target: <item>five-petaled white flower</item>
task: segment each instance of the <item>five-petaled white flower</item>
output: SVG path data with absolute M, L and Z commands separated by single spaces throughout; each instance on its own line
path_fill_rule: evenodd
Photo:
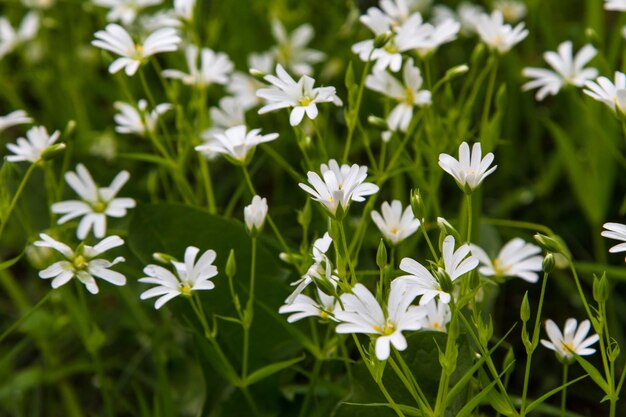
M 279 136 L 277 132 L 264 135 L 260 135 L 261 129 L 253 129 L 248 132 L 245 124 L 227 129 L 222 133 L 218 132 L 213 135 L 213 139 L 206 143 L 195 147 L 196 151 L 222 154 L 239 164 L 247 164 L 252 156 L 252 152 L 259 144 L 275 140 Z
M 290 314 L 287 319 L 289 324 L 307 317 L 320 317 L 323 319 L 328 319 L 335 320 L 333 313 L 337 307 L 337 300 L 333 296 L 326 294 L 318 288 L 317 291 L 317 300 L 303 294 L 297 294 L 291 303 L 285 302 L 287 303 L 280 307 L 278 312 L 281 314 Z
M 555 71 L 542 68 L 527 67 L 523 69 L 522 74 L 527 77 L 534 79 L 523 85 L 522 89 L 526 91 L 537 88 L 536 99 L 540 101 L 544 99 L 547 95 L 556 95 L 564 85 L 573 85 L 577 87 L 583 87 L 587 81 L 589 81 L 596 77 L 598 72 L 595 68 L 583 68 L 596 55 L 597 50 L 589 44 L 586 45 L 573 57 L 572 45 L 572 41 L 565 41 L 558 46 L 558 53 L 550 51 L 544 53 L 544 59 Z
M 443 289 L 441 284 L 437 278 L 421 264 L 410 258 L 403 258 L 400 263 L 399 268 L 403 271 L 409 274 L 396 278 L 406 282 L 408 286 L 415 288 L 418 295 L 422 295 L 420 301 L 420 305 L 425 305 L 433 299 L 438 296 L 440 301 L 446 304 L 450 302 L 451 295 Z M 446 274 L 452 283 L 460 277 L 478 267 L 479 261 L 470 254 L 470 245 L 464 244 L 454 251 L 455 241 L 454 236 L 448 235 L 444 240 L 442 247 L 442 255 L 444 263 L 444 268 L 438 271 L 438 275 Z M 445 289 L 449 291 L 452 289 Z
M 618 11 L 626 11 L 626 0 L 605 0 L 604 7 L 605 10 Z
M 216 286 L 210 279 L 216 276 L 218 273 L 217 267 L 213 263 L 216 257 L 216 252 L 213 250 L 208 250 L 201 255 L 196 263 L 196 258 L 201 249 L 191 246 L 186 248 L 184 256 L 184 262 L 170 261 L 176 270 L 176 274 L 161 266 L 153 264 L 147 265 L 143 272 L 148 276 L 139 279 L 139 282 L 157 285 L 139 295 L 142 300 L 159 296 L 155 303 L 155 309 L 159 309 L 166 303 L 172 299 L 180 295 L 191 296 L 191 292 L 197 290 L 211 290 Z
M 7 144 L 7 148 L 15 155 L 9 155 L 5 157 L 7 161 L 11 162 L 24 161 L 28 161 L 35 163 L 42 159 L 42 154 L 52 146 L 58 139 L 60 135 L 60 131 L 56 131 L 49 135 L 45 127 L 39 126 L 30 128 L 26 133 L 26 139 L 21 137 L 17 139 L 17 144 Z
M 247 229 L 252 233 L 256 234 L 262 230 L 268 211 L 268 207 L 266 198 L 262 198 L 256 194 L 252 200 L 251 204 L 245 207 L 244 208 L 244 218 Z
M 39 28 L 40 19 L 37 13 L 33 12 L 30 12 L 24 16 L 19 27 L 16 31 L 5 16 L 0 16 L 0 58 L 1 58 L 15 50 L 19 45 L 33 39 L 36 35 Z
M 478 18 L 476 29 L 483 42 L 489 47 L 497 51 L 501 54 L 508 52 L 512 47 L 526 38 L 529 32 L 525 27 L 524 22 L 520 23 L 514 28 L 510 25 L 504 23 L 502 13 L 496 9 L 491 15 L 483 14 Z
M 271 75 L 267 75 L 263 78 L 273 85 L 272 87 L 259 89 L 257 92 L 257 96 L 265 100 L 267 104 L 260 109 L 257 113 L 262 114 L 284 108 L 292 108 L 289 121 L 292 126 L 298 125 L 302 120 L 305 114 L 311 119 L 315 119 L 318 114 L 317 103 L 331 102 L 338 106 L 342 105 L 341 101 L 337 96 L 334 87 L 313 87 L 315 80 L 307 75 L 302 76 L 297 82 L 288 74 L 280 64 L 277 64 L 276 69 L 277 76 Z
M 372 219 L 383 235 L 391 244 L 396 245 L 417 231 L 421 222 L 414 217 L 411 207 L 407 206 L 403 212 L 400 200 L 393 200 L 391 205 L 387 202 L 383 202 L 381 209 L 382 215 L 376 211 L 371 212 Z
M 128 180 L 130 176 L 127 171 L 121 171 L 113 180 L 109 187 L 99 188 L 84 165 L 78 164 L 75 172 L 69 171 L 65 174 L 66 181 L 82 200 L 72 200 L 55 203 L 51 206 L 52 213 L 64 214 L 56 223 L 61 224 L 78 217 L 83 217 L 79 223 L 77 230 L 77 237 L 82 240 L 86 238 L 92 227 L 96 238 L 105 237 L 107 217 L 121 218 L 125 216 L 128 209 L 135 207 L 135 200 L 131 198 L 115 198 L 116 194 Z
M 384 70 L 374 70 L 373 74 L 366 77 L 366 86 L 370 89 L 378 92 L 394 99 L 399 102 L 389 114 L 387 118 L 388 127 L 394 131 L 400 130 L 406 132 L 412 118 L 414 106 L 426 106 L 431 104 L 431 92 L 426 90 L 420 90 L 423 81 L 419 69 L 415 66 L 412 57 L 406 61 L 403 71 L 403 84 L 388 72 Z
M 353 294 L 347 293 L 341 295 L 343 310 L 338 307 L 335 311 L 335 318 L 341 323 L 336 326 L 337 333 L 358 333 L 371 334 L 376 336 L 375 348 L 376 356 L 379 360 L 386 360 L 390 354 L 390 344 L 400 351 L 407 349 L 407 342 L 402 332 L 409 330 L 419 330 L 421 326 L 421 320 L 425 314 L 425 310 L 417 306 L 411 305 L 417 294 L 401 281 L 393 281 L 390 290 L 386 314 L 370 291 L 363 284 L 356 284 L 352 290 Z
M 21 110 L 17 110 L 0 117 L 0 132 L 10 127 L 23 124 L 27 124 L 32 123 L 33 119 L 29 117 L 25 111 Z
M 493 153 L 487 153 L 483 159 L 481 145 L 478 141 L 474 144 L 471 152 L 468 144 L 464 141 L 459 148 L 459 160 L 447 154 L 443 153 L 439 155 L 439 164 L 441 168 L 452 176 L 463 191 L 469 193 L 476 189 L 487 176 L 494 172 L 498 165 L 489 168 L 494 159 Z
M 451 311 L 448 304 L 433 299 L 421 308 L 426 309 L 426 314 L 421 321 L 422 329 L 434 330 L 435 331 L 446 332 L 446 327 L 451 319 Z
M 314 28 L 309 24 L 304 24 L 295 29 L 289 36 L 280 20 L 274 19 L 272 22 L 272 33 L 278 44 L 271 50 L 276 60 L 276 61 L 297 75 L 311 75 L 313 72 L 312 64 L 318 63 L 324 60 L 326 56 L 323 52 L 314 49 L 306 48 L 314 35 Z M 261 68 L 252 67 L 257 69 Z
M 107 20 L 110 22 L 120 21 L 125 25 L 129 25 L 134 22 L 138 13 L 145 8 L 156 5 L 161 4 L 163 0 L 92 0 L 93 3 L 98 6 L 110 9 L 107 15 Z
M 611 239 L 622 241 L 622 243 L 619 243 L 609 249 L 609 253 L 615 253 L 622 252 L 626 251 L 626 225 L 612 222 L 608 222 L 603 225 L 604 229 L 607 229 L 602 231 L 601 236 Z
M 115 102 L 114 106 L 119 112 L 114 116 L 114 120 L 117 124 L 115 128 L 116 132 L 123 134 L 136 134 L 140 136 L 145 136 L 156 130 L 157 121 L 160 116 L 172 108 L 171 103 L 163 103 L 159 104 L 150 112 L 147 111 L 148 102 L 144 99 L 140 99 L 136 107 L 124 102 Z
M 207 48 L 199 48 L 195 45 L 190 44 L 186 47 L 185 52 L 189 74 L 183 72 L 179 70 L 169 69 L 162 71 L 162 75 L 167 78 L 180 79 L 184 84 L 199 87 L 205 87 L 214 84 L 218 84 L 222 85 L 227 83 L 234 68 L 234 64 L 225 53 L 217 52 Z M 198 58 L 200 55 L 200 65 L 198 68 Z
M 611 82 L 607 77 L 601 76 L 596 79 L 596 81 L 587 81 L 585 84 L 586 89 L 583 90 L 584 93 L 596 100 L 605 104 L 615 112 L 618 111 L 623 114 L 626 114 L 626 74 L 616 71 L 615 74 L 615 83 Z
M 103 253 L 113 248 L 123 245 L 124 241 L 118 236 L 109 236 L 93 246 L 81 245 L 75 250 L 43 233 L 39 234 L 42 240 L 34 242 L 34 246 L 53 248 L 64 256 L 65 260 L 56 262 L 39 272 L 39 276 L 44 279 L 54 278 L 51 283 L 52 288 L 57 288 L 65 284 L 75 277 L 82 282 L 90 293 L 96 294 L 100 291 L 94 277 L 100 278 L 114 285 L 121 286 L 126 284 L 126 279 L 124 275 L 109 268 L 114 265 L 125 260 L 123 257 L 116 257 L 113 261 L 97 258 Z
M 311 186 L 300 182 L 299 185 L 303 190 L 312 195 L 313 199 L 319 202 L 324 206 L 331 216 L 335 217 L 337 216 L 341 217 L 348 209 L 351 201 L 363 202 L 365 197 L 378 192 L 379 187 L 372 183 L 364 182 L 367 176 L 368 167 L 355 164 L 351 166 L 346 164 L 339 167 L 335 160 L 329 160 L 329 167 L 324 164 L 321 165 L 321 176 L 315 172 L 309 171 L 307 175 L 308 182 Z M 341 213 L 337 213 L 339 206 L 342 210 Z
M 483 249 L 476 245 L 471 244 L 471 249 L 472 255 L 479 259 L 481 266 L 478 271 L 484 276 L 513 277 L 518 277 L 528 282 L 533 283 L 537 282 L 539 278 L 537 272 L 542 270 L 543 257 L 539 255 L 541 252 L 541 248 L 535 245 L 526 242 L 520 238 L 514 238 L 504 245 L 496 258 L 492 260 Z
M 563 334 L 554 321 L 548 319 L 545 324 L 546 332 L 550 340 L 541 339 L 541 342 L 546 348 L 555 351 L 560 360 L 571 360 L 575 354 L 581 356 L 591 355 L 595 353 L 595 349 L 589 347 L 599 340 L 599 336 L 595 334 L 589 337 L 586 337 L 591 327 L 590 320 L 585 320 L 577 327 L 577 320 L 569 317 L 566 321 Z
M 125 67 L 125 73 L 129 76 L 135 75 L 140 65 L 149 57 L 158 53 L 176 51 L 181 40 L 177 33 L 176 29 L 170 28 L 162 28 L 155 31 L 145 38 L 143 42 L 136 44 L 126 30 L 118 24 L 108 24 L 103 31 L 102 29 L 94 34 L 96 39 L 92 41 L 92 45 L 111 52 L 121 56 L 114 61 L 109 67 L 109 73 L 116 73 Z

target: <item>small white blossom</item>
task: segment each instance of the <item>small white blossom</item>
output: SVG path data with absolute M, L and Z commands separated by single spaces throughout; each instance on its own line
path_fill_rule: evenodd
M 384 202 L 381 207 L 382 215 L 376 211 L 371 212 L 372 219 L 386 239 L 394 245 L 396 245 L 417 231 L 421 222 L 414 217 L 411 207 L 407 206 L 403 212 L 401 202 L 395 199 L 391 204 Z
M 626 225 L 612 222 L 608 222 L 603 225 L 604 229 L 607 229 L 602 231 L 601 236 L 611 239 L 621 241 L 624 243 L 619 243 L 609 249 L 609 253 L 615 253 L 622 252 L 626 251 Z
M 162 71 L 162 75 L 167 78 L 180 79 L 184 84 L 199 87 L 205 87 L 214 84 L 225 84 L 229 81 L 229 77 L 235 67 L 227 55 L 207 48 L 200 49 L 194 45 L 188 45 L 185 50 L 187 63 L 190 73 L 188 74 L 178 70 L 170 69 Z M 200 55 L 200 67 L 198 67 L 198 58 Z
M 123 25 L 129 25 L 133 23 L 141 10 L 148 7 L 161 4 L 163 0 L 92 0 L 92 3 L 98 6 L 110 9 L 107 15 L 107 20 L 111 22 L 121 21 Z
M 550 51 L 544 53 L 544 60 L 555 70 L 553 71 L 542 68 L 527 67 L 523 69 L 522 74 L 527 77 L 534 79 L 523 85 L 522 89 L 526 91 L 537 88 L 536 99 L 540 101 L 544 99 L 547 95 L 555 95 L 566 85 L 573 85 L 577 87 L 583 87 L 585 83 L 596 77 L 598 72 L 595 68 L 583 68 L 597 54 L 597 50 L 589 44 L 584 46 L 574 57 L 573 54 L 571 41 L 562 42 L 558 47 L 558 53 Z
M 589 337 L 586 337 L 591 327 L 590 320 L 585 320 L 577 326 L 577 319 L 570 318 L 566 321 L 563 334 L 553 320 L 546 320 L 545 326 L 549 341 L 544 339 L 541 340 L 542 345 L 551 350 L 555 351 L 559 359 L 569 360 L 573 359 L 574 355 L 585 356 L 595 353 L 595 349 L 589 347 L 599 340 L 599 336 L 595 334 Z
M 201 290 L 211 290 L 216 286 L 210 279 L 216 276 L 218 272 L 217 268 L 213 263 L 216 257 L 216 252 L 212 250 L 208 250 L 202 254 L 196 263 L 196 258 L 200 251 L 198 248 L 191 246 L 186 248 L 184 256 L 184 262 L 172 261 L 176 274 L 161 266 L 152 264 L 145 267 L 143 272 L 148 276 L 139 279 L 139 282 L 157 285 L 155 287 L 143 292 L 140 296 L 141 300 L 155 297 L 159 297 L 155 303 L 155 309 L 159 309 L 166 303 L 179 295 L 190 296 L 192 291 Z
M 202 132 L 200 135 L 203 140 L 207 144 L 214 140 L 215 134 L 223 134 L 227 129 L 241 125 L 245 125 L 245 115 L 246 107 L 244 103 L 236 97 L 227 96 L 220 99 L 218 107 L 210 107 L 209 112 L 212 124 L 210 128 Z M 205 150 L 204 153 L 211 160 L 219 154 Z
M 174 8 L 175 14 L 184 20 L 188 22 L 193 20 L 194 11 L 196 3 L 196 0 L 174 0 Z
M 82 282 L 90 293 L 96 294 L 100 291 L 94 277 L 100 278 L 114 285 L 121 286 L 126 285 L 126 279 L 124 275 L 109 268 L 114 265 L 125 260 L 123 257 L 116 257 L 113 261 L 97 258 L 103 253 L 113 248 L 123 245 L 124 241 L 118 236 L 110 236 L 104 239 L 94 246 L 82 245 L 75 250 L 43 233 L 39 234 L 42 240 L 34 242 L 34 246 L 52 248 L 64 256 L 65 260 L 56 262 L 40 272 L 39 276 L 44 279 L 54 278 L 51 283 L 52 288 L 57 288 L 65 284 L 75 277 Z
M 435 24 L 439 24 L 447 19 L 452 19 L 460 23 L 460 34 L 464 36 L 469 36 L 475 33 L 479 18 L 484 13 L 484 9 L 480 6 L 469 2 L 461 2 L 455 11 L 444 5 L 435 5 L 433 9 L 433 17 L 432 19 Z
M 313 244 L 312 251 L 312 255 L 313 263 L 301 278 L 289 284 L 296 287 L 290 296 L 284 301 L 288 305 L 294 303 L 296 299 L 309 284 L 316 280 L 325 280 L 333 285 L 340 280 L 334 273 L 331 261 L 326 255 L 333 241 L 329 234 L 325 233 L 323 237 L 316 239 Z
M 433 25 L 429 23 L 424 23 L 420 29 L 422 33 L 422 38 L 416 49 L 419 55 L 423 58 L 435 52 L 441 45 L 454 41 L 461 28 L 461 24 L 453 19 L 445 19 Z
M 426 309 L 426 314 L 421 321 L 422 329 L 434 330 L 435 331 L 446 332 L 446 327 L 451 319 L 451 311 L 448 304 L 433 299 L 421 308 Z
M 15 155 L 9 155 L 5 157 L 7 161 L 12 162 L 25 161 L 29 161 L 33 163 L 38 162 L 41 158 L 43 153 L 53 145 L 58 139 L 60 135 L 60 131 L 56 131 L 49 135 L 45 127 L 37 126 L 30 129 L 26 132 L 26 139 L 22 137 L 18 138 L 16 144 L 7 144 L 7 148 Z
M 82 240 L 86 238 L 93 226 L 94 237 L 101 238 L 105 236 L 107 217 L 120 218 L 125 216 L 128 209 L 135 207 L 135 200 L 131 198 L 114 198 L 130 177 L 128 171 L 121 171 L 113 180 L 110 186 L 99 188 L 84 165 L 78 164 L 75 172 L 69 171 L 65 174 L 66 181 L 75 192 L 80 196 L 82 200 L 72 200 L 54 203 L 51 208 L 52 212 L 64 215 L 58 219 L 57 224 L 63 224 L 72 219 L 82 217 L 77 229 L 77 237 Z
M 252 200 L 251 204 L 244 208 L 244 218 L 247 229 L 251 232 L 259 232 L 263 227 L 268 211 L 268 207 L 266 198 L 262 198 L 256 194 Z
M 122 27 L 117 24 L 108 24 L 105 29 L 97 32 L 94 35 L 96 39 L 91 42 L 93 46 L 109 51 L 121 56 L 114 61 L 109 67 L 109 73 L 116 73 L 124 67 L 126 75 L 131 76 L 135 74 L 141 64 L 149 57 L 158 53 L 176 51 L 181 40 L 174 28 L 162 28 L 153 32 L 140 43 L 135 43 L 128 32 Z
M 517 0 L 499 0 L 494 3 L 494 9 L 499 11 L 502 14 L 505 21 L 513 23 L 521 20 L 525 16 L 527 12 L 527 8 L 525 4 L 521 1 Z
M 337 307 L 337 300 L 332 296 L 326 294 L 318 288 L 317 291 L 317 300 L 303 294 L 297 294 L 292 303 L 287 303 L 279 308 L 279 314 L 290 314 L 286 320 L 289 324 L 307 317 L 319 317 L 323 319 L 328 319 L 335 320 L 333 314 L 333 313 Z
M 335 310 L 335 318 L 341 323 L 336 326 L 336 332 L 341 334 L 350 333 L 360 333 L 376 335 L 375 350 L 378 360 L 386 360 L 390 354 L 390 344 L 400 351 L 407 349 L 407 342 L 402 332 L 410 330 L 419 330 L 421 326 L 421 320 L 425 314 L 425 310 L 416 306 L 411 305 L 416 296 L 415 292 L 410 290 L 403 282 L 393 281 L 390 290 L 386 314 L 370 291 L 363 284 L 356 284 L 352 290 L 352 294 L 346 293 L 341 295 L 341 299 L 344 309 L 339 308 Z
M 388 127 L 392 130 L 406 132 L 413 116 L 413 106 L 426 106 L 431 104 L 431 92 L 426 90 L 420 90 L 423 81 L 419 69 L 415 66 L 412 57 L 406 61 L 403 71 L 403 84 L 399 82 L 396 78 L 386 71 L 374 70 L 373 74 L 366 77 L 366 86 L 370 89 L 378 92 L 392 98 L 398 102 L 387 118 Z
M 470 192 L 477 188 L 486 177 L 496 170 L 497 166 L 490 167 L 494 159 L 493 153 L 489 153 L 482 159 L 482 152 L 480 142 L 474 144 L 471 152 L 468 144 L 464 141 L 459 148 L 459 158 L 458 160 L 447 154 L 442 153 L 439 157 L 439 166 L 453 177 L 461 189 L 465 192 Z
M 12 52 L 20 45 L 34 38 L 38 32 L 40 21 L 39 16 L 34 12 L 29 12 L 24 17 L 20 24 L 19 28 L 16 31 L 6 17 L 0 15 L 0 58 Z
M 136 134 L 140 136 L 146 136 L 155 131 L 157 125 L 157 121 L 160 116 L 172 108 L 171 103 L 163 103 L 159 104 L 150 112 L 147 111 L 148 102 L 142 98 L 138 102 L 136 107 L 124 102 L 115 102 L 114 106 L 119 112 L 113 118 L 116 123 L 115 131 L 119 133 L 124 134 Z
M 420 301 L 420 305 L 425 305 L 433 299 L 438 296 L 440 301 L 446 304 L 450 302 L 451 295 L 443 290 L 441 285 L 437 278 L 421 264 L 410 258 L 403 258 L 400 263 L 399 269 L 409 274 L 396 278 L 400 280 L 406 281 L 407 285 L 416 289 L 418 295 L 422 295 Z M 444 269 L 439 274 L 446 273 L 452 283 L 460 277 L 473 270 L 478 266 L 479 262 L 470 252 L 470 246 L 467 244 L 461 245 L 455 252 L 455 238 L 449 234 L 444 240 L 442 247 L 442 255 L 444 263 Z
M 342 105 L 341 101 L 337 96 L 334 87 L 313 87 L 315 80 L 307 75 L 302 76 L 297 83 L 284 69 L 279 63 L 276 67 L 277 77 L 273 75 L 267 75 L 263 78 L 270 83 L 273 87 L 258 89 L 257 96 L 266 100 L 266 105 L 259 109 L 258 113 L 262 114 L 284 108 L 292 108 L 289 121 L 292 126 L 299 125 L 305 114 L 311 119 L 315 119 L 318 114 L 317 103 L 331 102 L 338 106 Z
M 200 152 L 216 153 L 224 155 L 232 159 L 239 164 L 246 164 L 251 156 L 254 149 L 260 144 L 275 140 L 279 136 L 277 132 L 264 135 L 260 135 L 261 129 L 253 129 L 248 132 L 245 124 L 227 129 L 222 133 L 215 133 L 212 140 L 204 144 L 196 146 L 195 149 Z
M 504 23 L 502 13 L 496 9 L 491 15 L 483 14 L 478 18 L 476 30 L 484 43 L 490 48 L 496 50 L 501 54 L 508 52 L 514 46 L 527 37 L 528 31 L 525 27 L 524 22 L 520 23 L 514 28 L 510 25 Z
M 362 202 L 368 196 L 378 192 L 379 187 L 373 183 L 364 182 L 367 176 L 368 167 L 355 164 L 351 166 L 346 164 L 339 168 L 335 160 L 329 160 L 329 167 L 324 164 L 321 167 L 322 178 L 316 172 L 308 171 L 307 178 L 310 185 L 299 183 L 300 188 L 312 195 L 313 199 L 321 203 L 327 210 L 331 216 L 336 217 L 338 208 L 341 207 L 343 214 L 347 211 L 352 201 Z
M 604 4 L 604 8 L 605 10 L 618 11 L 626 11 L 626 0 L 605 0 Z
M 304 24 L 295 29 L 289 36 L 285 28 L 279 20 L 275 19 L 272 22 L 272 33 L 278 44 L 271 50 L 277 62 L 299 76 L 306 75 L 311 75 L 313 71 L 312 65 L 323 61 L 327 57 L 323 52 L 313 49 L 307 48 L 307 46 L 314 36 L 314 28 L 309 24 Z M 258 69 L 262 68 L 251 67 Z
M 33 119 L 29 117 L 25 111 L 21 110 L 17 110 L 0 117 L 0 132 L 10 127 L 23 124 L 28 124 L 33 122 Z
M 615 74 L 615 83 L 611 82 L 607 77 L 602 76 L 598 77 L 596 81 L 587 81 L 585 84 L 586 89 L 583 90 L 584 93 L 596 100 L 606 104 L 609 108 L 615 112 L 618 111 L 623 114 L 626 114 L 626 74 L 616 71 Z
M 479 259 L 481 266 L 478 271 L 485 276 L 518 277 L 528 282 L 533 283 L 537 282 L 539 278 L 537 272 L 542 271 L 542 266 L 543 258 L 540 254 L 542 248 L 526 242 L 522 239 L 518 238 L 514 238 L 504 245 L 495 259 L 491 260 L 485 251 L 476 245 L 471 244 L 471 249 L 472 255 Z

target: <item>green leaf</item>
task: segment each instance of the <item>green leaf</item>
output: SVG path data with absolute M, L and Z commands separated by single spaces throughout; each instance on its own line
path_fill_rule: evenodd
M 582 379 L 586 378 L 587 375 L 583 375 L 560 386 L 552 390 L 535 400 L 526 407 L 526 412 L 529 413 L 542 403 L 553 395 L 559 392 L 566 387 L 577 382 Z
M 248 386 L 253 384 L 266 378 L 303 360 L 305 356 L 303 354 L 302 356 L 284 361 L 274 363 L 263 367 L 253 372 L 243 381 L 244 385 Z
M 605 394 L 610 395 L 610 389 L 608 384 L 598 370 L 589 362 L 580 356 L 574 353 L 574 357 L 576 360 L 583 368 L 592 379 L 605 393 Z
M 0 263 L 0 271 L 7 269 L 11 267 L 19 261 L 24 254 L 24 249 L 20 254 L 15 257 Z
M 413 416 L 420 417 L 424 415 L 417 408 L 402 404 L 395 404 L 406 416 Z M 386 407 L 390 409 L 394 409 L 391 405 L 387 403 L 362 403 L 346 402 L 341 403 L 343 404 L 352 406 L 365 407 Z
M 155 155 L 143 153 L 122 153 L 118 155 L 119 158 L 124 159 L 134 160 L 152 163 L 158 165 L 160 165 L 166 168 L 171 169 L 176 168 L 176 165 L 172 162 L 164 158 Z

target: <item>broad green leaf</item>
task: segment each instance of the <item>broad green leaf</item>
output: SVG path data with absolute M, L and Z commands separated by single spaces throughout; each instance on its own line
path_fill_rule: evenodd
M 23 250 L 20 254 L 15 257 L 0 263 L 0 271 L 7 269 L 11 267 L 20 260 L 23 255 L 24 255 L 24 251 Z
M 610 395 L 610 391 L 609 386 L 607 382 L 597 369 L 589 362 L 580 356 L 575 354 L 573 355 L 576 360 L 583 368 L 592 379 L 605 393 L 605 394 Z
M 566 387 L 575 383 L 585 378 L 588 375 L 583 375 L 560 386 L 552 390 L 530 403 L 526 408 L 526 412 L 529 413 L 542 403 L 553 395 L 561 391 Z
M 284 361 L 274 363 L 263 367 L 251 373 L 243 382 L 246 386 L 254 384 L 284 369 L 288 368 L 304 359 L 304 356 L 300 356 L 300 357 Z

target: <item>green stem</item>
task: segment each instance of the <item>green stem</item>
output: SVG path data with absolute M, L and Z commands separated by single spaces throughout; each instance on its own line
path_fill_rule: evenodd
M 40 307 L 50 298 L 52 291 L 49 291 L 38 303 L 25 313 L 17 320 L 3 332 L 0 336 L 0 343 L 18 327 Z
M 564 386 L 561 392 L 561 417 L 565 417 L 566 413 L 566 409 L 567 389 L 567 385 L 566 387 L 568 376 L 568 364 L 564 362 L 563 369 L 563 380 L 562 382 Z
M 251 237 L 251 258 L 249 292 L 248 299 L 243 319 L 243 349 L 242 372 L 242 379 L 245 383 L 247 377 L 249 353 L 249 338 L 250 328 L 252 324 L 254 315 L 255 274 L 256 264 L 257 241 L 256 237 Z
M 316 357 L 313 369 L 312 376 L 309 381 L 309 385 L 304 399 L 300 410 L 299 417 L 305 417 L 309 415 L 308 412 L 309 407 L 316 383 L 317 383 L 323 362 L 323 361 Z
M 13 197 L 7 210 L 3 215 L 3 221 L 0 227 L 0 237 L 2 237 L 5 227 L 14 209 L 16 204 L 24 189 L 26 184 L 32 173 L 36 167 L 37 163 L 33 163 L 32 162 L 21 181 L 15 194 Z
M 354 108 L 349 108 L 352 113 L 352 119 L 349 124 L 348 133 L 342 159 L 343 163 L 347 163 L 348 158 L 351 146 L 353 136 L 356 126 L 358 120 L 361 103 L 367 75 L 372 64 L 372 60 L 368 59 L 367 63 L 366 63 L 362 74 L 356 101 Z
M 498 61 L 494 53 L 492 56 L 493 62 L 491 75 L 488 82 L 487 90 L 484 102 L 481 124 L 480 132 L 482 137 L 484 138 L 489 118 L 489 114 L 491 106 L 497 73 L 498 65 Z
M 351 280 L 350 281 L 352 285 L 356 284 L 356 274 L 352 263 L 349 248 L 348 250 L 347 240 L 343 223 L 343 220 L 338 222 L 342 243 L 343 250 L 345 258 L 349 268 L 351 276 Z
M 467 227 L 466 242 L 469 243 L 471 242 L 472 232 L 472 194 L 466 194 L 467 223 Z
M 217 214 L 217 210 L 216 203 L 209 166 L 207 161 L 203 155 L 198 151 L 198 156 L 204 185 L 207 199 L 208 209 L 210 214 Z
M 438 260 L 439 258 L 429 237 L 425 229 L 424 224 L 421 224 L 420 227 L 422 233 L 424 237 L 424 238 L 428 245 L 434 260 Z

